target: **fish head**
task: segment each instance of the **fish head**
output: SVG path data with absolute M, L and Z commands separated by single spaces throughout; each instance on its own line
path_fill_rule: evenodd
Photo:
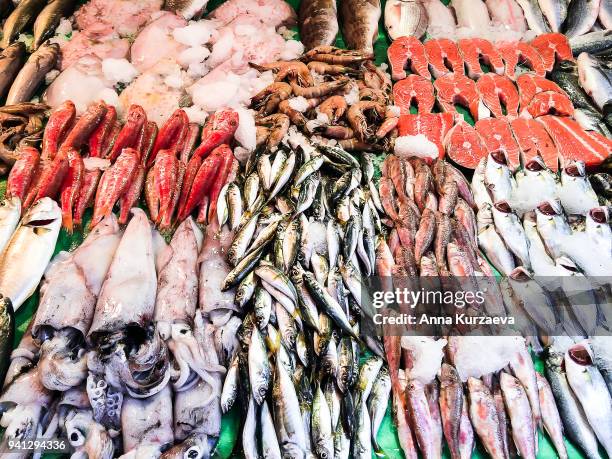
M 515 281 L 523 283 L 526 282 L 533 280 L 532 276 L 527 269 L 521 266 L 517 266 L 519 267 L 514 268 L 509 275 L 509 278 Z
M 567 350 L 567 355 L 575 364 L 582 366 L 588 366 L 593 365 L 593 355 L 592 351 L 586 341 L 575 344 Z
M 601 225 L 610 224 L 610 208 L 606 206 L 599 206 L 601 207 L 596 207 L 590 210 L 587 214 L 587 219 L 592 221 L 593 223 Z
M 566 176 L 574 178 L 582 178 L 586 177 L 586 169 L 584 161 L 578 160 L 571 160 L 563 167 L 562 172 Z
M 15 197 L 8 198 L 0 201 L 0 216 L 10 214 L 15 214 L 13 213 L 20 214 L 21 212 L 21 201 L 18 197 L 14 196 Z M 0 217 L 0 221 L 4 218 Z
M 22 220 L 22 225 L 34 228 L 39 228 L 49 230 L 53 229 L 61 224 L 61 210 L 55 201 L 48 197 L 44 197 L 36 202 L 25 214 Z
M 549 200 L 541 203 L 536 207 L 536 214 L 543 215 L 552 218 L 562 216 L 563 213 L 560 202 L 556 200 Z
M 499 165 L 508 167 L 507 157 L 505 152 L 502 148 L 497 150 L 491 151 L 488 156 L 488 160 L 486 162 L 487 164 L 490 160 L 494 162 L 494 163 Z
M 174 446 L 162 454 L 160 458 L 163 459 L 202 459 L 205 457 L 209 457 L 209 447 L 206 435 L 201 434 L 192 434 L 180 443 Z
M 442 363 L 440 373 L 440 383 L 443 388 L 455 384 L 460 384 L 460 379 L 458 374 L 455 368 L 451 365 L 446 363 Z
M 493 208 L 494 206 L 495 211 L 505 214 L 510 214 L 513 212 L 511 207 L 509 203 L 504 200 L 503 200 L 495 202 Z

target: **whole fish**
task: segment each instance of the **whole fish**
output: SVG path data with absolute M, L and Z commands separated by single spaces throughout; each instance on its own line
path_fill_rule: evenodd
M 260 416 L 261 434 L 262 452 L 264 458 L 281 459 L 280 445 L 277 438 L 273 421 L 269 407 L 267 402 L 264 402 L 261 408 Z
M 6 105 L 16 104 L 29 101 L 45 78 L 45 75 L 54 68 L 60 52 L 59 45 L 55 43 L 46 43 L 35 51 L 28 59 L 24 66 L 17 75 L 9 91 L 6 101 Z
M 164 9 L 174 12 L 176 14 L 181 16 L 186 19 L 199 18 L 203 13 L 208 2 L 208 0 L 166 0 L 164 4 Z
M 15 321 L 13 308 L 10 299 L 0 294 L 0 380 L 4 381 L 7 370 L 11 361 L 10 356 L 13 346 L 13 342 L 15 330 Z
M 305 0 L 300 3 L 299 14 L 298 12 L 299 22 L 300 38 L 304 46 L 306 51 L 315 48 L 319 46 L 332 45 L 334 42 L 339 29 L 338 25 L 336 1 L 332 0 Z
M 34 39 L 32 45 L 32 49 L 36 50 L 45 40 L 53 35 L 62 17 L 69 17 L 77 4 L 77 0 L 51 0 L 37 16 L 33 26 Z
M 21 215 L 21 202 L 19 198 L 15 197 L 9 199 L 5 199 L 0 202 L 0 255 L 7 245 L 17 226 Z
M 389 369 L 385 366 L 383 366 L 380 371 L 374 384 L 368 401 L 368 408 L 371 421 L 372 431 L 372 440 L 375 451 L 380 453 L 382 450 L 377 440 L 377 436 L 387 408 L 391 389 L 391 379 L 389 373 Z
M 8 91 L 20 69 L 22 68 L 26 58 L 26 50 L 25 45 L 21 42 L 17 42 L 4 49 L 0 55 L 0 99 L 4 97 Z
M 599 109 L 606 115 L 612 105 L 612 69 L 610 63 L 584 52 L 578 56 L 577 60 L 579 80 L 581 85 L 585 91 L 593 100 Z
M 450 453 L 452 459 L 461 459 L 460 444 L 460 432 L 461 416 L 463 408 L 463 387 L 460 379 L 454 367 L 443 362 L 441 369 L 440 376 L 440 397 L 439 401 L 444 435 L 449 446 Z
M 412 380 L 407 383 L 406 395 L 408 409 L 419 448 L 425 458 L 433 458 L 440 457 L 441 451 L 441 443 L 437 440 L 435 421 L 431 414 L 425 391 L 425 387 L 419 380 Z
M 0 293 L 11 300 L 16 311 L 34 292 L 47 267 L 53 253 L 61 225 L 61 211 L 58 205 L 49 198 L 43 198 L 30 208 L 13 234 L 0 259 Z
M 508 248 L 518 259 L 522 265 L 528 269 L 532 268 L 528 252 L 528 242 L 523 228 L 517 216 L 513 212 L 507 202 L 503 201 L 494 204 L 492 210 L 495 226 L 499 232 Z
M 256 434 L 257 424 L 256 405 L 252 396 L 249 399 L 247 413 L 244 424 L 242 428 L 242 442 L 244 455 L 246 459 L 258 459 L 259 457 L 257 446 L 257 432 Z
M 0 42 L 0 48 L 4 49 L 8 47 L 27 26 L 29 26 L 46 4 L 46 0 L 21 0 L 13 11 L 6 20 L 2 32 L 2 39 Z
M 472 424 L 485 449 L 490 456 L 495 459 L 501 459 L 505 458 L 505 454 L 496 405 L 491 392 L 481 380 L 471 377 L 467 381 L 469 396 L 469 411 Z
M 506 29 L 521 32 L 525 32 L 527 29 L 527 25 L 521 7 L 517 4 L 516 0 L 486 0 L 486 4 L 492 20 L 493 25 L 500 25 Z
M 318 457 L 332 457 L 334 448 L 332 433 L 332 422 L 330 409 L 319 383 L 317 385 L 314 395 L 312 404 L 311 423 L 311 433 L 314 450 Z
M 581 35 L 589 32 L 597 20 L 599 12 L 601 0 L 572 0 L 569 5 L 567 13 L 567 18 L 564 24 L 564 34 L 569 38 Z
M 567 17 L 569 1 L 565 0 L 538 0 L 538 4 L 552 31 L 553 32 L 560 32 L 562 25 Z
M 563 428 L 561 419 L 550 384 L 542 374 L 536 373 L 540 404 L 543 424 L 546 431 L 551 439 L 560 459 L 566 459 L 568 456 L 563 437 Z
M 551 31 L 547 23 L 538 4 L 538 0 L 516 0 L 523 10 L 529 28 L 538 34 L 543 34 Z
M 577 56 L 584 52 L 594 55 L 606 54 L 612 45 L 612 31 L 608 29 L 598 31 L 594 31 L 580 36 L 571 37 L 570 41 L 570 45 L 574 56 Z
M 378 35 L 378 23 L 381 13 L 381 6 L 379 0 L 347 0 L 341 2 L 340 9 L 340 13 L 343 38 L 348 48 L 352 49 L 361 50 L 369 53 L 373 52 L 373 44 Z
M 561 187 L 559 191 L 559 197 L 563 208 L 568 215 L 576 214 L 579 215 L 585 215 L 593 208 L 598 206 L 599 202 L 596 194 L 587 178 L 585 165 L 583 161 L 576 161 L 570 160 L 561 171 Z
M 612 400 L 602 376 L 598 369 L 593 364 L 593 355 L 587 340 L 574 345 L 566 351 L 564 361 L 569 385 L 579 401 L 585 413 L 587 419 L 595 434 L 610 457 L 612 453 Z
M 536 432 L 530 408 L 530 405 L 524 388 L 518 380 L 505 372 L 502 372 L 500 378 L 500 384 L 506 408 L 509 415 L 512 428 L 512 435 L 516 446 L 521 456 L 526 459 L 535 459 L 536 455 L 536 444 L 534 435 Z
M 484 252 L 488 259 L 499 272 L 508 275 L 515 267 L 514 260 L 504 241 L 496 230 L 494 225 L 489 224 L 478 231 L 478 242 L 479 246 Z
M 385 27 L 389 35 L 393 40 L 403 36 L 413 36 L 419 38 L 423 36 L 427 30 L 429 20 L 426 8 L 420 0 L 388 0 L 385 5 L 384 17 L 385 21 Z
M 597 439 L 587 420 L 578 400 L 572 391 L 568 382 L 567 375 L 563 367 L 564 358 L 563 354 L 552 349 L 545 361 L 546 376 L 549 382 L 564 425 L 564 432 L 571 441 L 576 444 L 589 459 L 595 459 L 600 457 L 598 450 Z
M 598 18 L 604 30 L 610 31 L 612 28 L 612 2 L 609 0 L 601 0 Z
M 494 203 L 503 200 L 509 200 L 511 196 L 512 191 L 516 186 L 515 182 L 510 169 L 508 166 L 506 155 L 503 151 L 494 151 L 489 154 L 486 160 L 484 172 L 484 182 L 490 194 L 491 199 Z M 483 196 L 480 200 L 484 200 Z
M 248 355 L 249 371 L 249 381 L 251 388 L 253 398 L 258 405 L 261 405 L 268 391 L 271 377 L 271 367 L 267 355 L 264 341 L 257 327 L 253 327 Z

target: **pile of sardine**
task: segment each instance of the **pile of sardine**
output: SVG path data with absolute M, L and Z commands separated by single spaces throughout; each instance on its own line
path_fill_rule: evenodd
M 591 336 L 599 326 L 611 331 L 612 313 L 609 309 L 609 282 L 606 278 L 612 271 L 612 237 L 609 207 L 602 205 L 586 174 L 584 162 L 570 161 L 563 165 L 559 175 L 553 173 L 539 156 L 533 157 L 515 174 L 509 169 L 504 152 L 494 151 L 481 161 L 472 179 L 472 188 L 478 209 L 478 244 L 492 265 L 507 278 L 502 281 L 528 286 L 531 293 L 530 300 L 525 302 L 525 307 L 544 334 L 556 334 L 562 325 L 567 334 Z M 607 174 L 599 173 L 590 178 L 599 190 L 608 185 Z M 572 312 L 564 316 L 554 309 L 564 302 Z M 582 298 L 577 301 L 571 293 L 583 290 L 589 301 Z M 607 203 L 604 195 L 601 203 Z
M 257 145 L 271 150 L 278 146 L 292 124 L 306 135 L 324 142 L 332 140 L 347 151 L 382 151 L 388 148 L 389 142 L 399 121 L 399 114 L 391 104 L 392 83 L 389 74 L 374 64 L 372 52 L 344 50 L 330 46 L 318 46 L 305 53 L 298 61 L 280 61 L 262 65 L 250 64 L 260 71 L 274 71 L 276 81 L 251 98 L 251 108 L 256 109 Z
M 240 344 L 228 371 L 221 396 L 221 407 L 225 411 L 238 404 L 244 413 L 241 433 L 243 453 L 249 458 L 307 457 L 312 454 L 320 458 L 343 457 L 370 458 L 377 433 L 386 410 L 390 389 L 389 373 L 383 365 L 382 346 L 376 337 L 360 332 L 361 319 L 373 314 L 363 300 L 362 279 L 375 273 L 375 247 L 381 228 L 379 214 L 382 210 L 373 181 L 374 168 L 371 154 L 363 153 L 359 161 L 339 147 L 311 144 L 303 137 L 293 150 L 283 146 L 273 154 L 266 150 L 250 157 L 243 174 L 231 181 L 221 194 L 218 206 L 221 250 L 227 253 L 227 262 L 217 264 L 208 273 L 210 290 L 220 285 L 219 300 L 246 314 L 238 335 Z M 369 357 L 360 365 L 363 343 L 370 349 Z
M 168 246 L 152 226 L 143 210 L 133 208 L 131 220 L 122 232 L 113 213 L 96 225 L 78 248 L 71 252 L 60 252 L 44 270 L 56 244 L 47 240 L 57 235 L 61 222 L 60 208 L 50 199 L 44 198 L 28 211 L 4 251 L 14 265 L 2 263 L 0 276 L 7 281 L 0 287 L 11 298 L 36 288 L 35 270 L 45 271 L 38 308 L 20 344 L 12 353 L 0 400 L 0 425 L 5 429 L 2 447 L 4 452 L 9 441 L 48 438 L 65 438 L 77 455 L 97 458 L 130 457 L 208 458 L 221 431 L 221 389 L 229 360 L 238 345 L 235 333 L 241 322 L 231 306 L 218 303 L 206 286 L 210 279 L 208 264 L 214 251 L 215 239 L 211 232 L 206 239 L 190 217 L 177 228 Z M 24 250 L 18 256 L 32 259 L 27 267 L 16 258 L 15 247 Z M 20 291 L 13 291 L 11 281 L 19 283 Z M 10 344 L 3 335 L 3 353 Z M 27 457 L 28 451 L 23 450 L 14 457 Z M 2 298 L 3 313 L 9 309 Z

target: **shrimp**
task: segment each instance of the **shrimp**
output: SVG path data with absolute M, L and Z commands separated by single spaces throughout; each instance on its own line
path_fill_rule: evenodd
M 256 126 L 263 126 L 269 129 L 269 134 L 266 141 L 266 148 L 270 151 L 276 149 L 287 132 L 291 124 L 290 118 L 286 114 L 279 113 L 260 118 L 256 120 Z
M 309 61 L 315 61 L 338 65 L 344 65 L 357 64 L 367 60 L 373 59 L 373 53 L 368 53 L 352 50 L 345 50 L 331 46 L 319 46 L 307 52 L 303 57 L 304 60 Z
M 327 116 L 330 124 L 335 124 L 345 113 L 348 107 L 346 100 L 343 96 L 339 95 L 334 95 L 324 100 L 318 107 L 318 111 L 323 114 Z
M 307 120 L 303 114 L 299 111 L 291 107 L 289 100 L 283 100 L 278 107 L 280 113 L 284 114 L 289 117 L 289 118 L 294 125 L 301 127 L 306 124 Z
M 323 133 L 324 136 L 329 138 L 345 140 L 346 139 L 350 139 L 354 137 L 354 132 L 350 127 L 338 125 L 331 125 L 326 127 Z
M 348 75 L 359 76 L 361 72 L 348 66 L 328 64 L 328 63 L 317 61 L 312 61 L 307 64 L 307 66 L 310 70 L 322 75 L 324 74 L 331 75 L 340 75 L 344 74 Z
M 399 122 L 399 116 L 394 112 L 387 107 L 385 115 L 385 119 L 381 125 L 378 129 L 376 133 L 376 138 L 381 139 L 386 136 L 392 131 L 396 128 Z
M 339 146 L 348 151 L 382 151 L 384 147 L 380 145 L 371 144 L 361 141 L 354 137 L 347 139 L 339 140 L 338 143 Z
M 376 66 L 373 62 L 369 61 L 364 63 L 364 67 L 369 71 L 364 73 L 364 82 L 365 80 L 365 73 L 369 74 L 372 80 L 376 80 L 376 84 L 372 81 L 377 86 L 373 89 L 378 89 L 382 90 L 385 95 L 389 96 L 392 92 L 392 82 L 390 76 L 380 68 Z M 366 81 L 366 86 L 371 87 L 373 86 L 368 85 Z
M 270 70 L 277 73 L 275 80 L 276 82 L 280 82 L 288 78 L 290 80 L 297 80 L 301 86 L 312 86 L 314 82 L 313 78 L 307 66 L 303 63 L 299 61 L 279 61 L 265 64 L 257 64 L 249 61 L 249 66 L 263 72 Z
M 381 89 L 374 89 L 366 87 L 359 91 L 359 100 L 366 100 L 375 101 L 386 105 L 389 101 L 388 97 L 385 95 Z
M 292 93 L 292 88 L 288 83 L 282 82 L 274 82 L 255 95 L 252 99 L 251 106 L 258 110 L 261 115 L 268 115 L 274 113 L 277 109 L 280 103 L 290 97 Z
M 296 96 L 301 96 L 307 98 L 315 98 L 322 97 L 326 95 L 330 94 L 342 88 L 349 82 L 349 78 L 345 77 L 342 77 L 338 79 L 333 81 L 323 83 L 317 86 L 309 87 L 302 87 L 292 82 L 291 84 L 293 91 Z
M 347 112 L 347 119 L 351 127 L 355 132 L 357 138 L 362 141 L 366 141 L 374 136 L 372 130 L 368 125 L 368 119 L 365 113 L 370 112 L 376 119 L 383 119 L 386 112 L 386 108 L 384 105 L 374 101 L 361 101 L 352 105 Z

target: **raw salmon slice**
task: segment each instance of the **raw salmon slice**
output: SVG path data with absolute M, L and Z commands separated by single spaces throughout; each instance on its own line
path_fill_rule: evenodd
M 400 114 L 410 114 L 410 108 L 413 103 L 417 106 L 419 114 L 430 113 L 435 103 L 434 89 L 432 83 L 427 79 L 418 75 L 413 74 L 398 82 L 393 87 L 394 104 L 400 108 Z
M 431 144 L 433 144 L 437 150 L 437 156 L 443 159 L 445 152 L 443 142 L 444 138 L 453 124 L 454 119 L 452 113 L 438 113 L 434 114 L 431 113 L 427 114 L 415 114 L 401 115 L 398 124 L 399 137 L 396 140 L 396 145 L 399 138 L 401 143 L 415 141 L 424 144 L 430 143 L 426 149 L 431 149 Z M 426 156 L 432 157 L 430 154 Z
M 514 119 L 518 116 L 519 100 L 519 95 L 513 82 L 506 76 L 489 73 L 482 76 L 477 82 L 477 89 L 481 96 L 484 103 L 491 112 L 495 118 L 502 118 L 506 116 L 510 119 Z
M 546 165 L 553 170 L 557 171 L 557 163 L 558 151 L 543 125 L 533 119 L 518 118 L 511 122 L 511 127 L 525 162 L 529 161 L 538 154 L 543 158 Z
M 600 164 L 612 154 L 612 141 L 597 133 L 584 131 L 577 122 L 569 118 L 549 115 L 538 118 L 552 138 L 564 163 L 569 160 L 579 160 L 584 161 L 587 166 L 596 166 Z
M 574 112 L 574 108 L 572 102 L 566 95 L 551 91 L 539 92 L 534 96 L 528 106 L 524 109 L 534 118 L 546 115 L 573 116 Z
M 500 150 L 505 152 L 509 165 L 514 171 L 519 165 L 519 147 L 513 135 L 509 124 L 507 120 L 496 118 L 487 118 L 478 121 L 475 125 L 475 129 L 480 136 L 488 152 Z
M 413 72 L 426 78 L 431 79 L 431 75 L 428 68 L 428 63 L 423 44 L 416 38 L 412 36 L 405 36 L 397 39 L 390 45 L 387 52 L 390 65 L 392 78 L 396 81 L 405 78 L 407 74 L 405 69 L 409 68 Z
M 467 69 L 467 73 L 470 78 L 477 79 L 485 73 L 481 67 L 481 62 L 487 65 L 493 71 L 498 74 L 503 74 L 505 69 L 501 54 L 491 42 L 482 38 L 469 38 L 458 40 L 458 47 Z
M 481 159 L 487 155 L 487 150 L 482 140 L 476 130 L 465 121 L 460 121 L 448 132 L 444 140 L 444 144 L 446 149 L 447 154 L 455 163 L 466 168 L 473 169 L 477 166 Z
M 505 74 L 513 80 L 516 78 L 516 69 L 519 64 L 525 65 L 538 76 L 545 76 L 546 72 L 542 58 L 535 48 L 525 42 L 507 42 L 496 45 L 505 63 Z
M 519 93 L 521 110 L 527 107 L 535 95 L 541 92 L 552 91 L 566 96 L 566 93 L 555 83 L 545 78 L 528 73 L 526 73 L 519 76 L 516 81 Z
M 557 59 L 560 61 L 565 60 L 574 60 L 570 45 L 565 35 L 558 33 L 549 33 L 540 35 L 532 40 L 530 43 L 538 52 L 542 58 L 545 70 L 551 72 Z
M 477 87 L 475 82 L 462 74 L 450 73 L 435 80 L 434 85 L 437 92 L 438 102 L 444 112 L 457 112 L 455 105 L 461 105 L 468 109 L 475 120 L 488 116 L 488 110 L 481 103 Z
M 431 72 L 436 79 L 450 72 L 465 74 L 464 66 L 464 62 L 460 55 L 457 45 L 453 40 L 440 38 L 427 41 L 424 45 L 426 56 L 429 62 Z

